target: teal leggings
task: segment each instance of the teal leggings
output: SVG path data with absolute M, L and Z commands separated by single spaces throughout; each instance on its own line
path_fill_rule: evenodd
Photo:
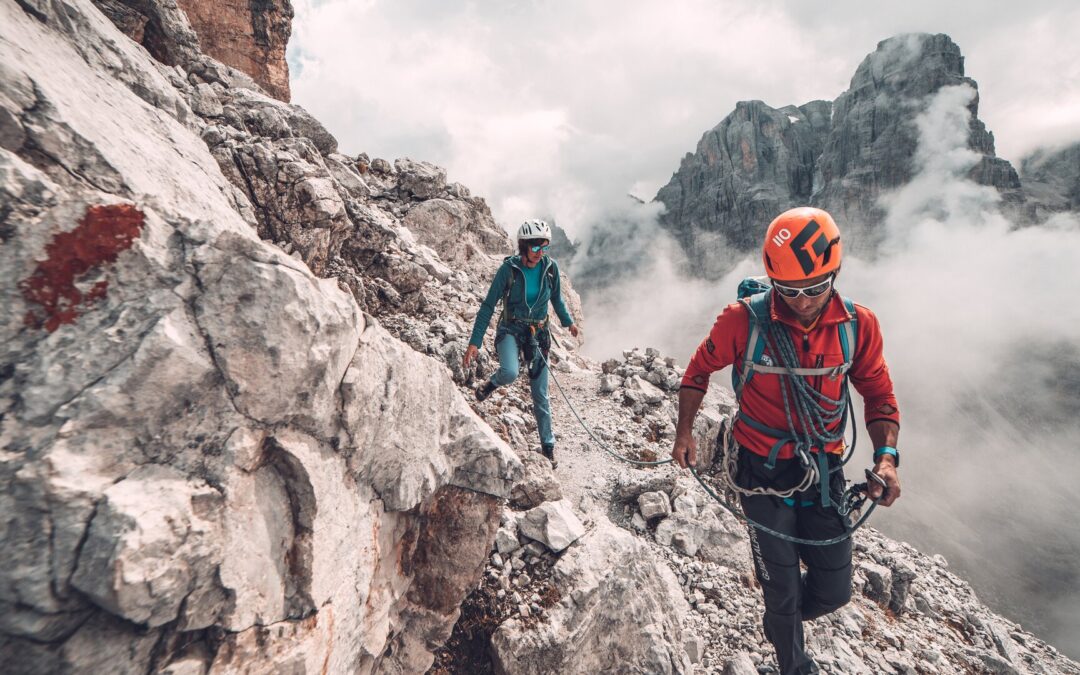
M 548 387 L 548 370 L 546 363 L 537 377 L 530 381 L 534 415 L 536 419 L 541 444 L 555 444 L 555 438 L 553 434 Z M 512 383 L 519 375 L 519 351 L 516 339 L 512 334 L 506 333 L 501 336 L 496 345 L 500 366 L 491 379 L 491 383 L 498 387 Z

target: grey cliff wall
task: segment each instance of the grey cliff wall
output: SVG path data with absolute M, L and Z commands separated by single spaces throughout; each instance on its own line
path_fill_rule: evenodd
M 303 111 L 249 90 L 250 80 L 202 56 L 188 61 L 189 69 L 163 65 L 123 34 L 87 0 L 0 3 L 0 654 L 7 672 L 421 672 L 450 632 L 461 601 L 475 585 L 500 519 L 502 502 L 522 467 L 508 447 L 465 403 L 446 366 L 392 337 L 370 312 L 418 294 L 407 286 L 448 272 L 431 249 L 349 195 L 365 191 L 357 162 L 333 159 L 334 139 Z M 390 280 L 319 278 L 349 239 L 379 231 L 387 245 L 372 264 Z M 283 247 L 265 243 L 258 234 L 281 238 Z M 354 238 L 350 252 L 368 256 Z

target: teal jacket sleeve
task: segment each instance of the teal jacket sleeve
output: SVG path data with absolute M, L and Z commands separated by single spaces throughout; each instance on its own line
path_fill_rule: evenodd
M 574 323 L 573 319 L 568 310 L 562 298 L 561 291 L 561 274 L 557 264 L 553 261 L 554 271 L 554 283 L 551 295 L 551 302 L 560 321 L 562 327 L 568 327 Z
M 496 306 L 503 294 L 511 271 L 510 266 L 504 263 L 497 272 L 476 316 L 469 344 L 478 348 L 482 346 L 484 336 L 488 328 Z

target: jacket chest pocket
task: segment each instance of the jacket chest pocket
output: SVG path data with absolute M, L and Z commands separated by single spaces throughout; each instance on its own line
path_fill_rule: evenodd
M 811 384 L 818 391 L 832 399 L 840 396 L 843 377 L 838 375 L 834 377 L 829 375 L 816 375 L 809 378 Z M 810 362 L 808 367 L 819 368 L 836 368 L 843 365 L 845 361 L 842 353 L 838 350 L 834 352 L 810 352 L 804 362 Z

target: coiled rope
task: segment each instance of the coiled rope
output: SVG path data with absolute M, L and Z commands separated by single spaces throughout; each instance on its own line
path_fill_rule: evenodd
M 756 529 L 788 542 L 803 545 L 826 546 L 842 542 L 852 537 L 855 531 L 864 524 L 876 507 L 879 500 L 884 497 L 885 493 L 876 499 L 870 499 L 871 504 L 866 511 L 844 534 L 826 540 L 813 540 L 792 536 L 772 529 L 747 517 L 744 513 L 734 508 L 708 485 L 694 467 L 690 467 L 690 472 L 708 495 L 717 503 L 739 520 Z M 586 432 L 606 453 L 623 462 L 639 466 L 656 466 L 672 463 L 672 458 L 654 461 L 644 461 L 631 459 L 613 451 L 591 430 L 573 405 L 542 350 L 536 348 L 535 353 L 543 362 L 565 401 L 579 423 Z M 845 493 L 845 498 L 836 508 L 845 516 L 852 511 L 858 510 L 869 497 L 856 497 L 861 492 L 866 492 L 866 483 L 854 486 Z M 769 492 L 749 491 L 734 485 L 733 468 L 726 465 L 729 456 L 733 457 L 735 453 L 730 451 L 726 442 L 723 447 L 725 465 L 724 474 L 725 483 L 734 490 L 752 494 L 774 494 Z M 807 476 L 816 477 L 818 473 L 813 462 L 804 462 L 804 466 L 807 470 Z M 851 456 L 851 452 L 837 468 L 841 467 Z M 872 472 L 867 469 L 868 481 Z M 827 397 L 820 397 L 830 401 Z

